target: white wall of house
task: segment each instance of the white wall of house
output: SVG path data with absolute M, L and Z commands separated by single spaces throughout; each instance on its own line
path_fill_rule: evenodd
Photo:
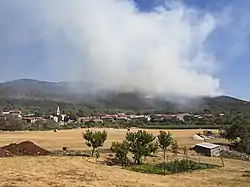
M 58 122 L 58 117 L 56 116 L 54 116 L 53 119 L 55 122 Z

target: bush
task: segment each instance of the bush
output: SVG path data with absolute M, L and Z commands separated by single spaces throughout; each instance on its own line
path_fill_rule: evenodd
M 111 151 L 115 153 L 115 157 L 116 161 L 117 162 L 121 164 L 126 166 L 129 162 L 127 155 L 128 153 L 128 145 L 126 141 L 121 142 L 123 143 L 116 142 L 112 142 Z
M 161 174 L 161 175 L 165 174 L 165 170 L 166 170 L 168 174 L 172 174 L 190 171 L 204 169 L 211 169 L 215 167 L 215 165 L 206 164 L 202 163 L 197 163 L 187 159 L 182 159 L 184 160 L 175 160 L 166 164 L 165 163 L 156 165 L 147 165 L 133 166 L 128 169 L 130 170 L 138 172 L 154 174 Z
M 173 161 L 168 163 L 165 165 L 165 169 L 171 173 L 177 173 L 189 171 L 203 169 L 209 169 L 214 168 L 214 165 L 207 164 L 201 163 L 197 163 L 187 159 L 185 159 L 179 160 L 177 159 Z M 162 165 L 158 165 L 162 168 L 164 168 L 164 164 L 160 164 Z
M 143 173 L 153 174 L 157 174 L 164 175 L 165 173 L 162 169 L 156 166 L 152 165 L 135 165 L 133 166 L 128 168 L 129 170 Z

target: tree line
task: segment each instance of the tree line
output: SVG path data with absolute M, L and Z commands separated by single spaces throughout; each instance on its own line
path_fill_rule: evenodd
M 132 132 L 128 131 L 125 136 L 125 139 L 120 142 L 112 142 L 111 148 L 110 148 L 113 153 L 115 153 L 115 158 L 111 160 L 112 164 L 117 164 L 121 165 L 130 170 L 147 173 L 162 174 L 172 173 L 176 173 L 193 170 L 199 169 L 203 169 L 214 168 L 215 166 L 210 164 L 198 163 L 190 160 L 187 154 L 188 150 L 186 146 L 182 148 L 184 153 L 187 156 L 181 159 L 177 158 L 178 151 L 180 148 L 177 141 L 173 139 L 173 138 L 170 132 L 162 131 L 156 136 L 144 130 L 139 130 L 136 132 Z M 86 141 L 86 145 L 92 148 L 91 154 L 92 156 L 96 155 L 97 160 L 100 155 L 98 151 L 98 147 L 102 147 L 107 138 L 107 133 L 104 131 L 92 131 L 88 130 L 83 133 L 83 137 Z M 144 163 L 143 159 L 149 156 L 153 156 L 159 149 L 163 150 L 163 158 L 164 162 L 156 164 L 150 163 Z M 169 161 L 167 152 L 170 152 L 174 154 L 174 161 Z M 132 158 L 128 156 L 132 154 Z

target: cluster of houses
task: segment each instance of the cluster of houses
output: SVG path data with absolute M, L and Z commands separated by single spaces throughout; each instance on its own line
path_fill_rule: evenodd
M 81 117 L 77 120 L 80 122 L 86 122 L 90 121 L 97 122 L 102 122 L 106 120 L 112 121 L 119 120 L 129 121 L 133 119 L 137 119 L 149 121 L 151 120 L 151 116 L 149 115 L 141 115 L 129 114 L 120 113 L 116 114 L 111 114 L 113 115 L 105 114 L 97 116 L 91 116 Z
M 39 120 L 43 121 L 46 120 L 44 117 L 36 117 L 35 114 L 23 114 L 21 110 L 9 110 L 11 111 L 6 111 L 2 112 L 2 116 L 5 117 L 10 116 L 14 117 L 18 119 L 21 119 L 27 122 L 32 123 L 33 123 Z
M 153 115 L 142 115 L 130 114 L 120 113 L 109 115 L 111 114 L 102 114 L 94 116 L 88 116 L 80 117 L 76 120 L 78 121 L 69 118 L 66 114 L 62 114 L 60 111 L 60 107 L 58 106 L 56 110 L 56 114 L 54 115 L 50 115 L 46 117 L 38 117 L 34 115 L 36 114 L 23 114 L 20 110 L 16 110 L 6 111 L 1 114 L 4 116 L 10 115 L 26 121 L 30 123 L 34 123 L 39 120 L 40 121 L 46 121 L 47 119 L 54 120 L 54 121 L 59 123 L 70 122 L 80 122 L 82 123 L 90 121 L 95 122 L 101 122 L 101 123 L 106 120 L 110 120 L 112 121 L 119 120 L 123 120 L 127 121 L 135 119 L 142 120 L 147 122 L 155 120 L 160 121 L 176 119 L 176 120 L 185 121 L 185 116 L 190 116 L 199 119 L 210 116 L 209 117 L 213 116 L 213 114 L 205 114 L 201 115 L 185 113 L 173 114 L 158 114 L 151 116 Z
M 44 121 L 49 120 L 47 119 L 54 120 L 56 122 L 61 122 L 65 120 L 66 114 L 62 114 L 60 113 L 60 109 L 61 108 L 57 107 L 56 115 L 50 115 L 46 117 L 39 117 L 34 114 L 31 113 L 27 114 L 23 114 L 21 110 L 14 110 L 6 111 L 2 112 L 2 116 L 6 117 L 9 116 L 15 117 L 15 118 L 23 120 L 29 123 L 35 123 L 37 121 Z

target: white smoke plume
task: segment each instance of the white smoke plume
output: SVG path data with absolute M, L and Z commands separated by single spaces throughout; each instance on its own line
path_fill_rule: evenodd
M 81 80 L 90 81 L 99 85 L 103 88 L 125 91 L 130 90 L 138 90 L 150 95 L 156 95 L 165 97 L 169 95 L 188 96 L 213 96 L 221 93 L 219 79 L 215 77 L 216 70 L 220 63 L 214 56 L 206 50 L 205 42 L 220 21 L 209 13 L 202 13 L 197 10 L 187 7 L 181 4 L 171 4 L 171 8 L 167 10 L 162 7 L 157 7 L 153 12 L 140 12 L 132 1 L 124 0 L 46 0 L 40 1 L 24 0 L 19 2 L 15 1 L 15 6 L 26 14 L 24 25 L 19 29 L 13 40 L 25 43 L 34 40 L 41 40 L 46 49 L 46 64 L 54 74 L 65 80 Z

